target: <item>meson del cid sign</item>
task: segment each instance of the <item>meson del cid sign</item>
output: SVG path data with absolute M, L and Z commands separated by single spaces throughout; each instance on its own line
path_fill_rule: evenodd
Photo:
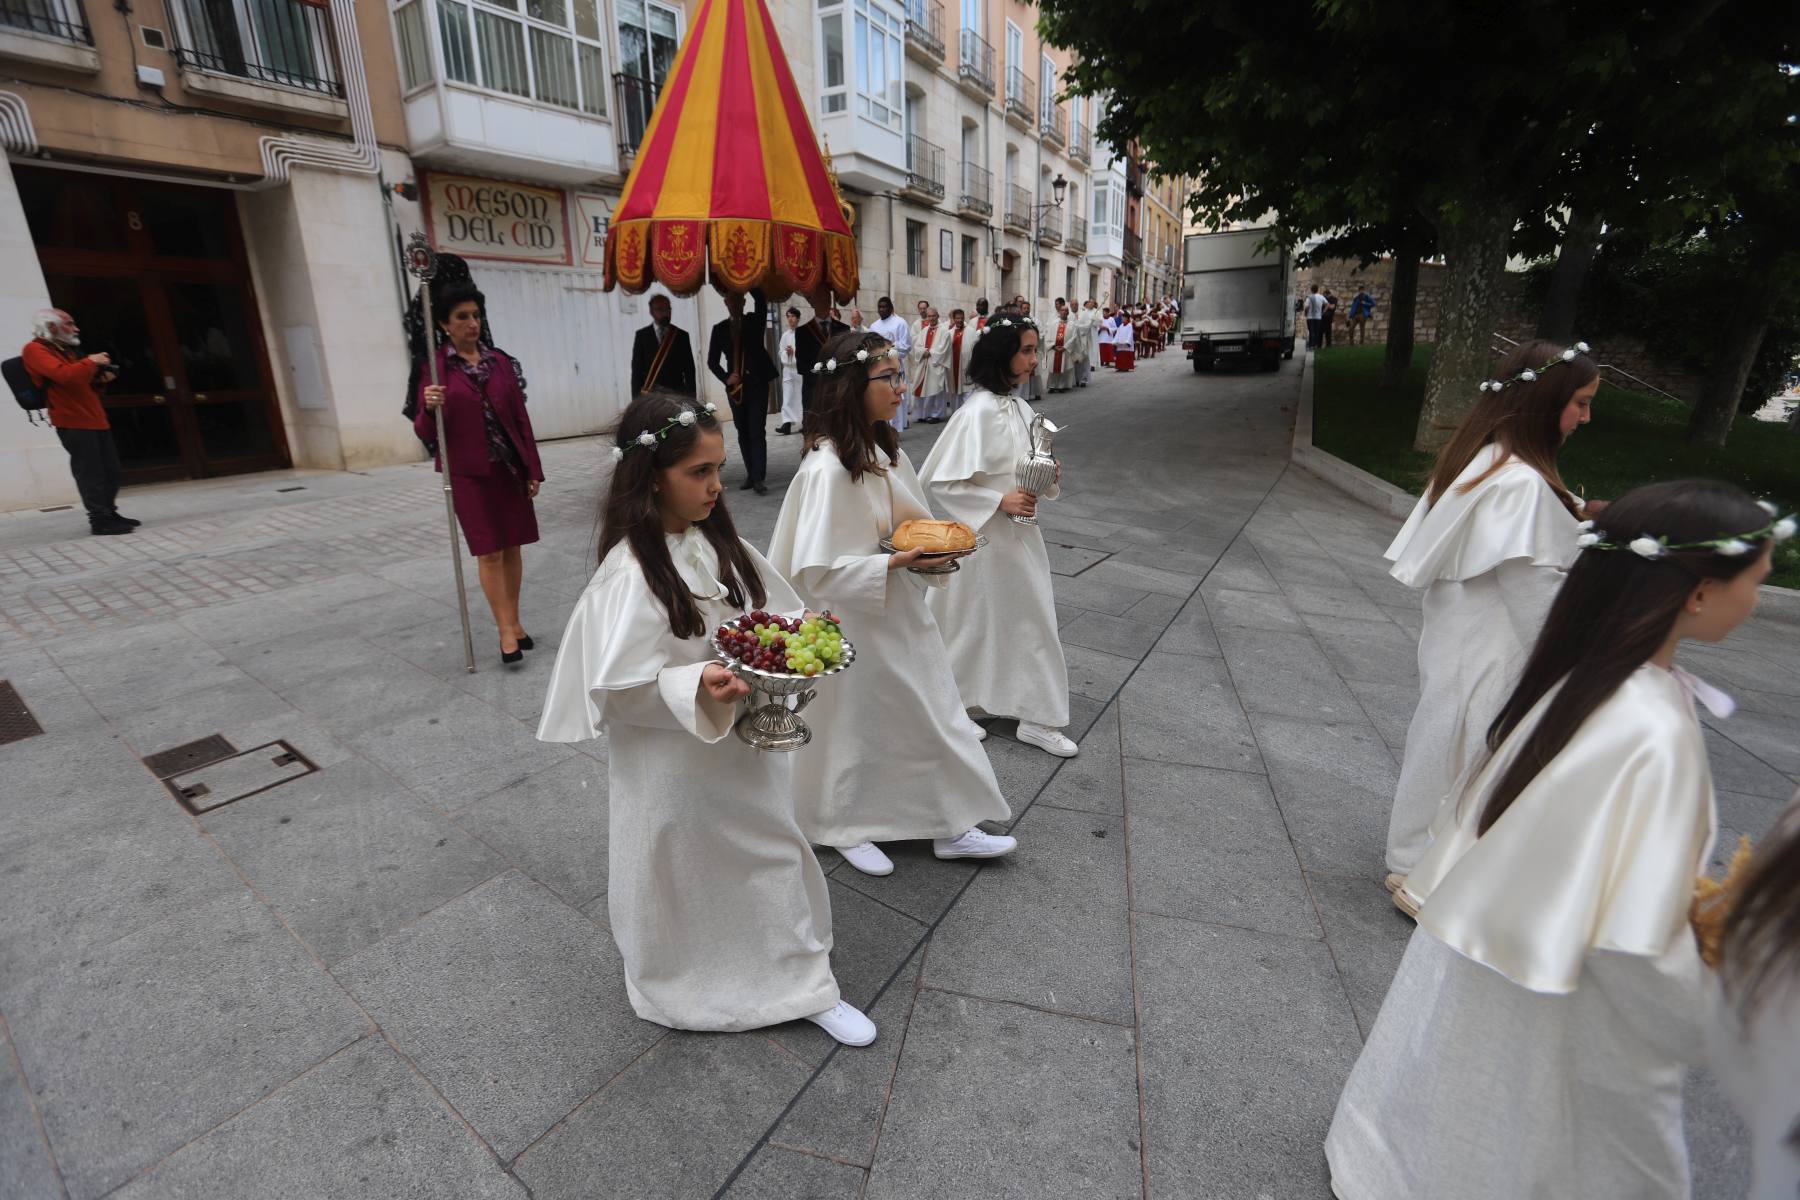
M 569 265 L 570 261 L 566 195 L 562 191 L 507 181 L 436 173 L 426 175 L 425 202 L 426 218 L 434 248 L 472 258 Z

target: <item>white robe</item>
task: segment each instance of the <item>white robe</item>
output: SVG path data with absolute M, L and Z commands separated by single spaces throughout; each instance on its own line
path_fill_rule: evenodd
M 911 402 L 910 389 L 908 385 L 910 356 L 912 340 L 909 326 L 897 313 L 885 318 L 880 318 L 870 325 L 870 331 L 886 339 L 899 350 L 898 363 L 901 371 L 895 383 L 902 389 L 903 402 L 890 420 L 892 427 L 902 432 L 908 427 Z
M 919 474 L 930 496 L 943 510 L 989 539 L 983 548 L 963 561 L 950 586 L 934 590 L 929 600 L 947 644 L 963 703 L 993 713 L 1059 729 L 1068 722 L 1069 690 L 1066 660 L 1058 633 L 1048 555 L 1039 526 L 1017 524 L 998 508 L 1001 498 L 1016 488 L 1015 467 L 1029 449 L 1029 424 L 1034 412 L 1025 400 L 977 388 L 947 424 Z M 1039 500 L 1055 499 L 1060 487 L 1054 484 Z
M 948 388 L 948 352 L 951 340 L 949 329 L 941 324 L 937 326 L 922 326 L 915 331 L 907 368 L 907 376 L 911 383 L 908 390 L 908 401 L 915 417 L 939 417 L 943 416 L 944 394 Z
M 608 739 L 609 846 L 608 920 L 622 956 L 629 1000 L 640 1018 L 677 1029 L 729 1031 L 763 1027 L 826 1011 L 840 998 L 830 965 L 831 913 L 824 875 L 796 821 L 788 755 L 754 751 L 731 733 L 737 707 L 718 703 L 700 689 L 701 672 L 715 658 L 705 637 L 677 639 L 627 543 L 613 547 L 576 602 L 551 674 L 537 737 L 548 742 L 594 738 L 604 724 Z M 698 602 L 709 631 L 738 614 L 716 583 L 718 558 L 696 528 L 666 539 L 679 574 L 696 596 L 718 596 Z M 793 613 L 802 605 L 784 579 L 752 548 L 748 551 L 767 589 L 766 609 Z
M 1605 701 L 1484 835 L 1474 834 L 1488 792 L 1548 706 L 1543 700 L 1440 820 L 1437 839 L 1407 885 L 1422 902 L 1419 924 L 1340 1099 L 1325 1145 L 1335 1194 L 1342 1200 L 1442 1197 L 1458 1200 L 1680 1200 L 1690 1185 L 1681 1113 L 1683 1068 L 1700 1054 L 1707 977 L 1687 918 L 1696 874 L 1707 859 L 1716 821 L 1704 742 L 1689 700 L 1673 675 L 1646 664 Z
M 784 329 L 781 335 L 779 344 L 781 379 L 781 400 L 780 423 L 789 425 L 798 430 L 803 422 L 802 383 L 796 360 L 796 335 L 794 330 Z
M 1751 1134 L 1752 1184 L 1747 1200 L 1793 1200 L 1800 1195 L 1800 1152 L 1787 1141 L 1800 1124 L 1800 990 L 1790 982 L 1787 988 L 1770 991 L 1748 1021 L 1720 988 L 1711 989 L 1707 1038 L 1707 1062 L 1720 1087 L 1748 1126 Z M 1800 802 L 1795 802 L 1765 840 L 1800 836 Z M 1800 953 L 1800 947 L 1788 947 L 1788 954 Z
M 1046 373 L 1049 387 L 1061 390 L 1072 386 L 1074 382 L 1075 353 L 1074 344 L 1078 337 L 1076 320 L 1072 311 L 1068 318 L 1052 317 L 1043 328 L 1040 361 Z M 1060 371 L 1057 370 L 1056 342 L 1059 328 L 1062 330 L 1063 351 Z
M 974 325 L 966 323 L 962 330 L 960 346 L 955 343 L 958 331 L 951 327 L 946 328 L 945 335 L 948 346 L 946 352 L 946 369 L 950 376 L 946 383 L 950 412 L 961 406 L 962 400 L 974 386 L 968 378 L 968 369 L 978 338 Z
M 1486 730 L 1504 703 L 1524 665 L 1566 571 L 1576 555 L 1577 523 L 1538 471 L 1514 459 L 1464 495 L 1458 488 L 1486 471 L 1502 451 L 1494 445 L 1480 451 L 1434 506 L 1422 499 L 1386 553 L 1394 578 L 1411 587 L 1425 589 L 1418 658 L 1421 697 L 1409 727 L 1387 840 L 1386 866 L 1405 876 L 1424 853 L 1434 817 L 1464 771 L 1484 753 Z
M 907 519 L 932 516 L 920 485 L 903 451 L 882 476 L 869 471 L 854 483 L 830 440 L 805 454 L 786 494 L 768 556 L 813 609 L 827 609 L 843 620 L 846 635 L 856 648 L 856 663 L 829 684 L 830 695 L 806 710 L 814 740 L 792 757 L 799 825 L 814 843 L 840 848 L 871 841 L 956 837 L 982 820 L 1005 820 L 1010 814 L 974 725 L 965 715 L 942 636 L 926 602 L 927 578 L 905 570 L 889 571 L 878 541 Z M 962 572 L 932 581 L 957 587 Z

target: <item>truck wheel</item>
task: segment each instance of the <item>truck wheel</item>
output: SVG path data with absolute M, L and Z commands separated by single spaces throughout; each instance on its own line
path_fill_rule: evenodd
M 1281 360 L 1274 358 L 1263 359 L 1261 363 L 1263 371 L 1268 372 L 1274 372 L 1280 369 Z
M 1193 368 L 1195 373 L 1205 373 L 1211 371 L 1213 364 L 1211 359 L 1196 354 L 1193 359 Z

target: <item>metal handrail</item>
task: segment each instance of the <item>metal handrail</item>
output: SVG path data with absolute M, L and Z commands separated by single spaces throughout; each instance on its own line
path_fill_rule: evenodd
M 1632 384 L 1639 389 L 1649 391 L 1686 406 L 1691 403 L 1612 364 L 1596 362 L 1597 369 L 1603 372 L 1609 371 Z M 1495 331 L 1492 336 L 1494 342 L 1504 343 L 1504 346 L 1494 345 L 1490 347 L 1495 353 L 1517 348 L 1521 343 Z
M 945 194 L 944 175 L 944 149 L 916 134 L 909 134 L 906 139 L 907 187 L 911 190 L 941 198 Z
M 958 73 L 959 79 L 972 84 L 991 96 L 996 84 L 994 70 L 995 50 L 975 30 L 964 28 L 960 30 Z

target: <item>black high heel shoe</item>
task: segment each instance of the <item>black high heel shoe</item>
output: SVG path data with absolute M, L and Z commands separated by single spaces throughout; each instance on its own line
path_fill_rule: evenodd
M 535 649 L 535 644 L 532 638 L 528 635 L 521 635 L 517 641 L 517 645 L 520 650 L 529 651 Z
M 520 648 L 516 648 L 510 652 L 502 650 L 500 658 L 503 664 L 515 664 L 523 660 L 523 650 Z

